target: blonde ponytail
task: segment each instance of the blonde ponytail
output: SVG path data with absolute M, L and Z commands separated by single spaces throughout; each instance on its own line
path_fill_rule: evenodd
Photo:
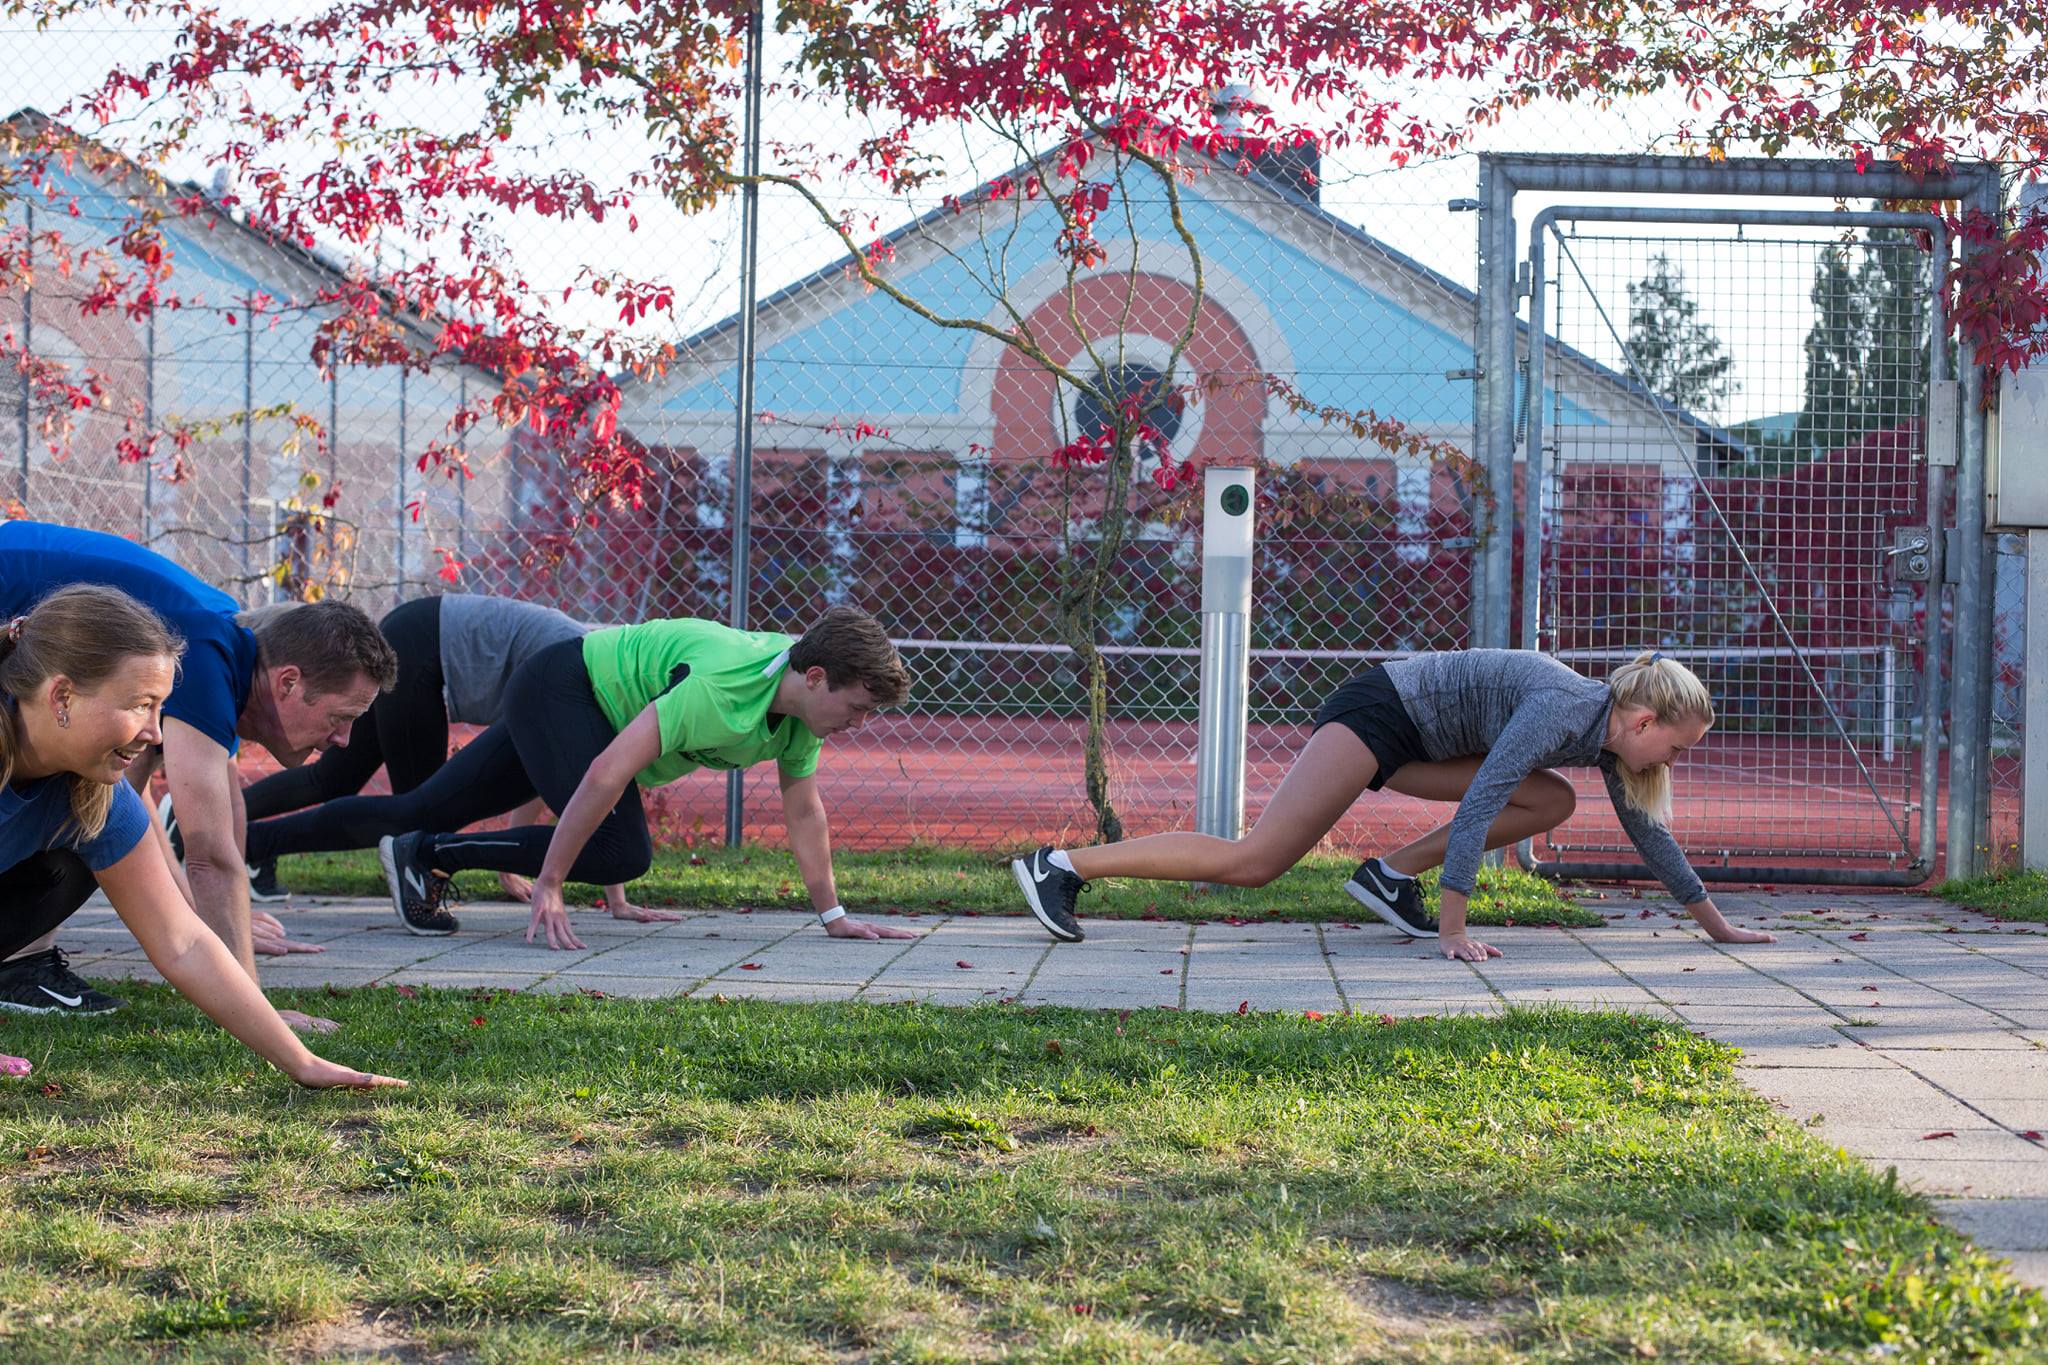
M 1657 652 L 1645 651 L 1610 673 L 1608 680 L 1614 706 L 1646 708 L 1658 723 L 1685 722 L 1711 726 L 1715 718 L 1712 697 L 1703 682 L 1688 667 Z M 1672 803 L 1670 765 L 1660 763 L 1638 771 L 1618 762 L 1614 769 L 1629 805 L 1659 823 L 1668 825 Z

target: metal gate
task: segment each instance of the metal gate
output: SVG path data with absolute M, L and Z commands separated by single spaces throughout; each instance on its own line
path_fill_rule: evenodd
M 1530 339 L 1517 401 L 1522 464 L 1517 640 L 1597 677 L 1647 648 L 1689 664 L 1716 695 L 1715 730 L 1675 770 L 1674 832 L 1709 879 L 1915 884 L 1934 867 L 1942 683 L 1941 522 L 1959 424 L 1941 291 L 1950 245 L 1941 220 L 1926 214 L 1549 207 L 1532 222 L 1528 259 Z M 1602 796 L 1588 791 L 1583 815 L 1522 852 L 1523 864 L 1568 875 L 1642 875 Z

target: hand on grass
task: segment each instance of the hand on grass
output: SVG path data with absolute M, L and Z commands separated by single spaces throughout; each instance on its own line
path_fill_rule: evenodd
M 408 1086 L 408 1081 L 354 1070 L 315 1056 L 292 1077 L 302 1086 L 315 1089 L 338 1088 L 366 1089 Z
M 501 888 L 507 897 L 518 903 L 531 903 L 533 883 L 529 879 L 510 872 L 500 872 L 497 877 Z
M 32 1064 L 28 1059 L 4 1054 L 0 1054 L 0 1076 L 9 1076 L 16 1077 L 28 1075 L 32 1070 Z
M 1503 956 L 1502 951 L 1482 942 L 1462 934 L 1448 935 L 1440 936 L 1437 944 L 1439 952 L 1446 958 L 1470 962 L 1481 962 L 1491 958 Z
M 911 939 L 919 936 L 915 931 L 893 926 L 876 925 L 844 915 L 824 927 L 827 935 L 834 938 L 871 940 L 886 939 Z
M 276 1012 L 282 1020 L 295 1031 L 301 1033 L 331 1033 L 337 1031 L 339 1027 L 338 1023 L 330 1019 L 306 1014 L 295 1010 L 281 1009 Z
M 544 933 L 545 946 L 551 949 L 581 949 L 586 946 L 575 936 L 564 904 L 561 886 L 535 882 L 532 896 L 532 914 L 524 940 L 530 944 L 536 943 L 536 932 Z

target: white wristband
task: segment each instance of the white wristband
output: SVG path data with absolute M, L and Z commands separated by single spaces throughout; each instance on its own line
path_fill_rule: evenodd
M 846 916 L 846 911 L 843 905 L 836 905 L 819 913 L 819 920 L 822 926 L 828 926 L 835 921 Z

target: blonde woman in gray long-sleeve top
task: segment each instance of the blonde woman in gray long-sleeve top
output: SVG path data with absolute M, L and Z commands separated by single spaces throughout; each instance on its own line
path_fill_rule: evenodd
M 1773 935 L 1734 927 L 1717 909 L 1669 831 L 1671 764 L 1703 738 L 1715 719 L 1710 693 L 1690 669 L 1657 653 L 1645 652 L 1601 680 L 1588 679 L 1548 656 L 1510 649 L 1419 654 L 1374 667 L 1340 687 L 1320 708 L 1312 738 L 1251 831 L 1238 841 L 1182 832 L 1069 851 L 1046 846 L 1012 865 L 1028 906 L 1057 939 L 1072 942 L 1084 935 L 1074 915 L 1075 898 L 1090 879 L 1109 876 L 1261 886 L 1286 872 L 1320 841 L 1364 791 L 1386 787 L 1410 797 L 1458 803 L 1451 821 L 1395 851 L 1363 862 L 1344 889 L 1386 922 L 1416 937 L 1436 937 L 1444 957 L 1478 962 L 1501 952 L 1466 934 L 1467 905 L 1482 853 L 1554 829 L 1574 812 L 1575 791 L 1556 766 L 1598 766 L 1623 827 L 1649 867 L 1714 940 L 1725 943 L 1772 942 Z M 1441 864 L 1439 918 L 1424 910 L 1415 877 Z

